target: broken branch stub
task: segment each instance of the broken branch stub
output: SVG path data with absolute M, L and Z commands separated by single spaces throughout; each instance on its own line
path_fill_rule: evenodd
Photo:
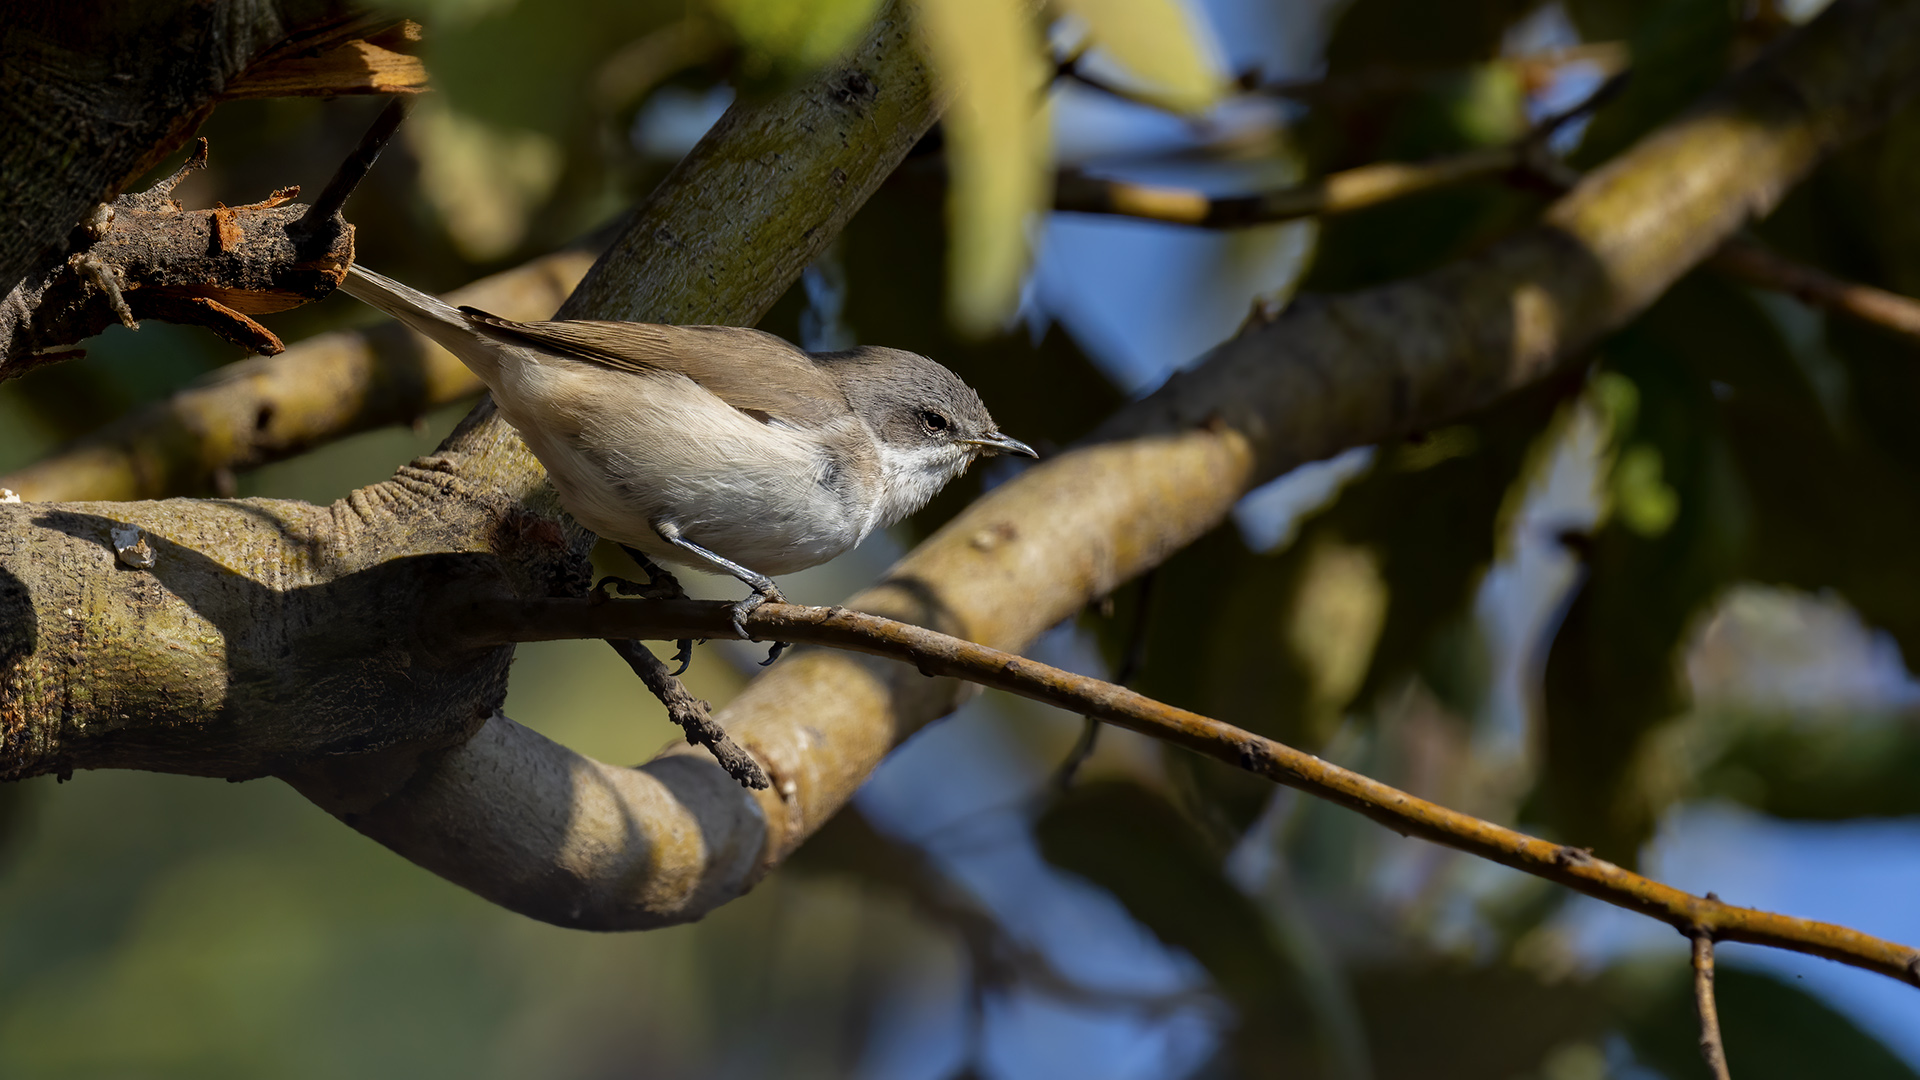
M 273 356 L 284 348 L 278 338 L 250 316 L 286 310 L 324 297 L 335 289 L 354 259 L 352 226 L 337 229 L 321 246 L 289 231 L 306 213 L 296 187 L 285 188 L 252 205 L 186 210 L 173 197 L 173 191 L 189 171 L 204 166 L 207 144 L 203 141 L 176 174 L 147 191 L 128 194 L 102 205 L 73 232 L 66 257 L 19 284 L 0 304 L 1 379 L 16 377 L 45 364 L 81 354 L 67 347 L 101 332 L 114 321 L 134 326 L 143 318 L 201 325 L 249 351 Z

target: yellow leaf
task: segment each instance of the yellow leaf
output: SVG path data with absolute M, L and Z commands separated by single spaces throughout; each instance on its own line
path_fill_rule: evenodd
M 1028 259 L 1027 227 L 1031 218 L 1043 209 L 1051 193 L 1048 118 L 1041 99 L 1049 73 L 1038 34 L 1020 0 L 918 0 L 918 28 L 939 80 L 957 94 L 944 118 L 944 131 L 950 181 L 950 310 L 956 326 L 968 333 L 983 334 L 999 327 L 1014 310 Z
M 1059 8 L 1085 22 L 1090 40 L 1127 73 L 1146 85 L 1148 96 L 1169 109 L 1194 113 L 1213 104 L 1223 91 L 1224 79 L 1202 44 L 1189 11 L 1177 0 L 1057 0 Z
M 407 129 L 421 168 L 421 189 L 440 216 L 455 247 L 472 260 L 494 259 L 511 252 L 524 236 L 530 216 L 550 195 L 561 174 L 563 153 L 555 139 L 537 132 L 495 127 L 479 119 L 453 110 L 445 101 L 430 95 L 415 111 Z
M 1309 563 L 1302 576 L 1301 591 L 1286 627 L 1286 639 L 1303 664 L 1309 680 L 1308 722 L 1329 735 L 1340 714 L 1349 707 L 1363 684 L 1385 623 L 1389 597 L 1377 555 L 1372 549 L 1326 539 L 1319 542 L 1308 555 Z
M 1677 517 L 1680 507 L 1678 493 L 1663 479 L 1663 457 L 1656 447 L 1646 444 L 1636 444 L 1624 450 L 1615 466 L 1613 490 L 1616 511 L 1625 525 L 1633 531 L 1648 538 L 1657 538 L 1665 533 Z

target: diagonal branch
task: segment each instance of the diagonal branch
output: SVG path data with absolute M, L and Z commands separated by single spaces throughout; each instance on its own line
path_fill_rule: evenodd
M 1148 735 L 1356 811 L 1404 836 L 1418 836 L 1541 878 L 1666 923 L 1701 942 L 1707 935 L 1824 957 L 1920 986 L 1920 951 L 1836 925 L 1728 905 L 1712 895 L 1697 897 L 1634 873 L 1579 849 L 1545 840 L 1432 803 L 1273 740 L 1152 699 L 1118 685 L 923 628 L 844 608 L 766 604 L 744 620 L 751 637 L 824 645 L 904 662 L 924 676 L 947 675 L 1082 714 Z M 492 601 L 474 600 L 431 613 L 428 618 L 465 648 L 521 642 L 602 637 L 659 639 L 732 637 L 728 603 L 693 601 L 630 601 L 603 603 L 568 599 Z

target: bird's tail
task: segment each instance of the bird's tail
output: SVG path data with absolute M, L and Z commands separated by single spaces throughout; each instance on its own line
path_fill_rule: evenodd
M 339 286 L 341 290 L 412 328 L 450 351 L 491 386 L 499 364 L 497 349 L 476 333 L 469 318 L 458 309 L 434 297 L 353 263 Z

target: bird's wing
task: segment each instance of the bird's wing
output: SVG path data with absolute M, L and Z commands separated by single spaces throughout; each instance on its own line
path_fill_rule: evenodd
M 521 322 L 493 316 L 473 308 L 461 308 L 478 329 L 607 367 L 638 373 L 675 373 L 686 376 L 730 405 L 763 421 L 778 420 L 795 426 L 822 426 L 845 410 L 844 397 L 836 382 L 807 354 L 777 336 L 753 329 L 719 326 L 689 326 L 584 320 Z

